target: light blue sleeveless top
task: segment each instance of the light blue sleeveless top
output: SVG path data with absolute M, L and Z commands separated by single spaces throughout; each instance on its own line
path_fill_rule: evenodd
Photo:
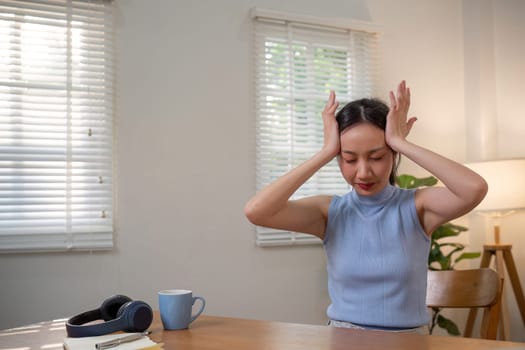
M 419 222 L 415 205 L 415 190 L 407 190 L 389 185 L 379 193 L 373 196 L 359 196 L 356 191 L 352 191 L 343 196 L 334 196 L 329 207 L 327 227 L 323 243 L 327 257 L 328 287 L 331 303 L 327 310 L 327 314 L 330 319 L 369 326 L 411 328 L 428 324 L 429 316 L 426 305 L 427 272 L 430 241 Z

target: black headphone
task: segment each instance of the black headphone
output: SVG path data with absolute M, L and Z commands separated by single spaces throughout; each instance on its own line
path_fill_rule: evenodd
M 151 307 L 143 301 L 132 301 L 129 297 L 122 295 L 115 295 L 106 299 L 98 309 L 88 311 L 72 317 L 67 321 L 66 326 L 67 333 L 69 337 L 82 337 L 102 335 L 118 331 L 133 332 L 143 332 L 152 324 L 153 314 Z M 104 320 L 105 322 L 88 325 L 83 324 L 97 320 Z

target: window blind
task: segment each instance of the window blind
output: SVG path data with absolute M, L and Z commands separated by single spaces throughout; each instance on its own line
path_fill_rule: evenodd
M 256 10 L 253 15 L 255 28 L 254 32 L 256 136 L 256 186 L 259 190 L 309 158 L 323 146 L 323 125 L 321 115 L 331 89 L 335 90 L 340 106 L 353 99 L 372 96 L 376 80 L 377 33 L 343 26 L 331 27 L 325 24 L 319 25 L 310 20 L 304 20 L 295 16 L 290 20 L 283 14 L 267 16 Z M 293 199 L 319 194 L 344 194 L 350 189 L 341 176 L 337 162 L 334 160 L 319 171 L 293 195 Z M 321 240 L 311 235 L 277 230 L 256 226 L 256 243 L 260 246 L 302 244 L 318 244 Z
M 84 250 L 89 249 L 110 249 L 113 245 L 113 59 L 112 3 L 107 1 L 85 0 L 8 1 L 0 0 L 0 252 Z

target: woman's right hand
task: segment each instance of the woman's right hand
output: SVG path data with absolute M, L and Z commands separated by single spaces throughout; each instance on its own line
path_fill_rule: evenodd
M 340 152 L 340 138 L 337 121 L 335 117 L 335 113 L 340 103 L 336 99 L 335 92 L 331 89 L 327 103 L 322 113 L 322 116 L 324 128 L 324 141 L 323 150 L 330 153 L 333 157 L 337 156 Z
M 316 152 L 313 156 L 287 172 L 259 191 L 247 202 L 244 209 L 246 217 L 255 225 L 290 231 L 313 234 L 323 239 L 326 226 L 328 208 L 332 197 L 325 195 L 319 195 L 291 200 L 292 195 L 318 171 L 340 153 L 340 143 L 338 125 L 335 116 L 335 112 L 339 104 L 335 99 L 335 94 L 332 90 L 322 114 L 324 129 L 324 144 L 321 150 Z

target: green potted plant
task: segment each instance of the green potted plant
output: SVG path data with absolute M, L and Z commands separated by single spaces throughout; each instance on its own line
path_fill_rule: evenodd
M 481 252 L 464 252 L 465 248 L 464 244 L 441 240 L 450 237 L 455 237 L 468 230 L 466 227 L 449 223 L 445 223 L 437 228 L 431 235 L 431 245 L 428 260 L 428 268 L 431 270 L 453 270 L 456 264 L 462 260 L 467 259 L 474 259 L 480 257 Z M 437 179 L 433 176 L 421 178 L 417 178 L 411 175 L 404 174 L 396 177 L 396 182 L 399 187 L 409 189 L 422 187 L 433 186 L 437 183 Z M 429 332 L 432 333 L 436 325 L 445 330 L 451 335 L 460 335 L 457 325 L 451 320 L 442 315 L 440 308 L 432 308 L 432 313 L 431 322 L 429 326 Z

